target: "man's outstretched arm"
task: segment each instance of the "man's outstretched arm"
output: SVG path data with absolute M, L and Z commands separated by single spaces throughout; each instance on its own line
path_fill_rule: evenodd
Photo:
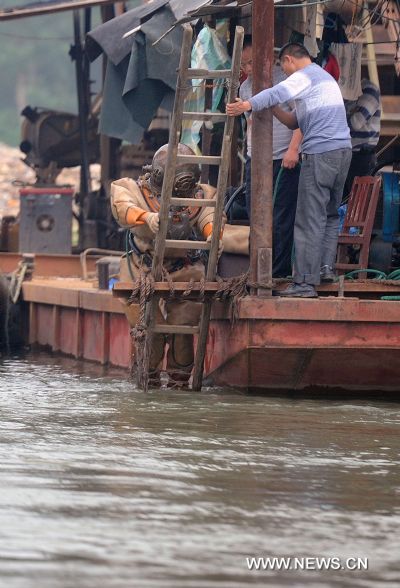
M 251 110 L 252 109 L 251 105 L 249 101 L 245 101 L 240 98 L 236 98 L 235 102 L 226 105 L 226 113 L 230 116 L 237 116 L 243 114 L 243 113 Z

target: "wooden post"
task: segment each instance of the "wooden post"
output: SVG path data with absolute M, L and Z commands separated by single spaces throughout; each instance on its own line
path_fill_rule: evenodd
M 272 292 L 272 212 L 273 204 L 272 200 L 273 188 L 272 139 L 272 112 L 268 109 L 252 114 L 252 149 L 251 174 L 252 184 L 251 207 L 250 273 L 251 281 L 264 285 L 257 289 L 253 292 L 263 297 L 270 296 Z M 252 17 L 253 75 L 253 95 L 267 88 L 272 86 L 272 70 L 274 58 L 274 0 L 253 0 Z

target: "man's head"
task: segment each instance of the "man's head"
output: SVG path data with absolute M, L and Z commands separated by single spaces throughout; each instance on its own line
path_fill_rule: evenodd
M 192 197 L 194 193 L 200 177 L 200 167 L 196 164 L 183 162 L 177 164 L 176 168 L 174 185 L 172 194 L 176 197 Z M 152 164 L 150 168 L 149 184 L 153 194 L 157 195 L 161 194 L 166 165 L 168 148 L 168 144 L 165 144 L 157 150 L 153 157 Z M 194 155 L 193 149 L 179 142 L 178 149 L 178 155 Z
M 304 45 L 295 42 L 291 42 L 282 47 L 279 53 L 279 58 L 282 69 L 286 75 L 290 75 L 312 63 L 310 55 Z
M 247 33 L 244 37 L 242 54 L 241 61 L 241 70 L 246 76 L 251 78 L 252 74 L 252 36 Z

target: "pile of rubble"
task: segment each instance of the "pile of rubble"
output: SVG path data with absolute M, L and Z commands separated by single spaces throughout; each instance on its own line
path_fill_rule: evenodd
M 22 184 L 31 184 L 35 183 L 35 172 L 23 162 L 24 155 L 19 149 L 0 143 L 0 221 L 3 216 L 10 215 L 16 216 L 19 211 L 19 190 Z M 64 169 L 57 178 L 57 184 L 63 185 L 67 184 L 79 189 L 79 167 Z M 91 173 L 93 189 L 97 189 L 99 185 L 100 173 L 100 166 L 97 164 L 91 166 Z
M 22 160 L 24 154 L 18 149 L 0 143 L 0 217 L 7 215 L 14 215 L 18 214 L 19 208 L 19 185 L 16 183 L 33 183 L 35 179 L 35 172 L 25 165 Z

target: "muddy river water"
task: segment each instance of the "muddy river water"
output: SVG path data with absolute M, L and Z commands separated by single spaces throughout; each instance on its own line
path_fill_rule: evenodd
M 0 588 L 196 588 L 258 586 L 349 586 L 400 587 L 400 403 L 378 400 L 248 396 L 234 391 L 207 389 L 200 394 L 167 390 L 151 390 L 147 395 L 135 389 L 123 371 L 107 371 L 90 364 L 40 355 L 0 359 Z M 280 564 L 293 569 L 277 569 Z

